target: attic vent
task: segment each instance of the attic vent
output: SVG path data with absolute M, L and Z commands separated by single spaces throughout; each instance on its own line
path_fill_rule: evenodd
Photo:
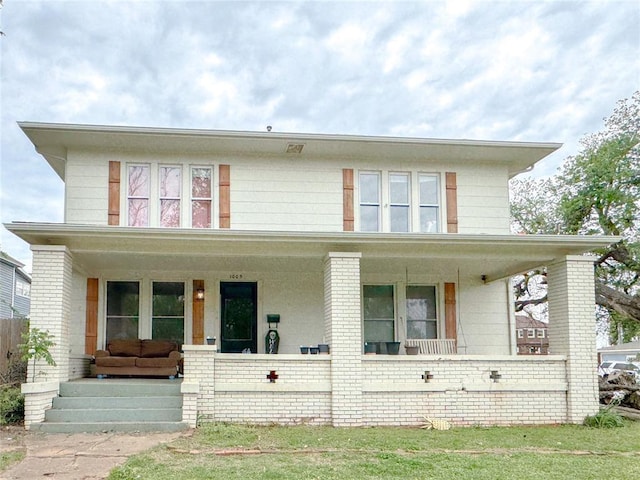
M 286 149 L 286 153 L 300 154 L 304 148 L 304 144 L 295 144 L 289 143 Z

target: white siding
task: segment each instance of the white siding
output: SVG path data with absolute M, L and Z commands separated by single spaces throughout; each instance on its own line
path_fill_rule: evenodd
M 66 166 L 65 197 L 65 223 L 106 225 L 108 220 L 107 214 L 108 206 L 108 160 L 103 160 L 104 154 L 97 155 L 91 152 L 69 152 Z
M 312 231 L 341 231 L 343 219 L 342 192 L 342 170 L 338 168 L 324 168 L 309 163 L 295 164 L 273 161 L 261 161 L 251 164 L 231 165 L 231 228 L 239 229 Z
M 511 334 L 508 320 L 509 310 L 507 295 L 507 288 L 503 282 L 495 282 L 487 284 L 482 283 L 480 279 L 471 279 L 462 277 L 458 290 L 458 313 L 459 317 L 458 336 L 459 354 L 507 355 L 511 353 L 510 342 Z
M 458 222 L 458 232 L 465 234 L 509 234 L 510 216 L 508 189 L 508 174 L 505 168 L 486 166 L 484 167 L 476 167 L 460 168 L 457 173 Z

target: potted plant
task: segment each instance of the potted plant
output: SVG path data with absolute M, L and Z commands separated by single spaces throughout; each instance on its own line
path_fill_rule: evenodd
M 365 355 L 369 355 L 376 354 L 377 345 L 374 343 L 370 342 L 366 342 L 364 345 L 364 351 Z
M 386 346 L 387 354 L 392 355 L 397 355 L 399 354 L 400 342 L 386 342 Z
M 419 351 L 419 346 L 415 345 L 409 345 L 405 344 L 405 350 L 407 355 L 418 355 Z

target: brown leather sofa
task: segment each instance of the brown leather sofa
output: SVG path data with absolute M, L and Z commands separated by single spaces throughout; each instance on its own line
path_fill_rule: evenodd
M 110 341 L 106 350 L 98 350 L 95 354 L 95 373 L 98 378 L 103 378 L 107 376 L 166 376 L 173 379 L 177 376 L 178 366 L 181 359 L 181 355 L 175 342 L 160 340 L 123 339 Z

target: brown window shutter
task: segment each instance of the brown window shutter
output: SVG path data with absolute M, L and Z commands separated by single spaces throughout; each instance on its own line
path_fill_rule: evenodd
M 230 228 L 230 165 L 219 165 L 219 228 Z
M 94 355 L 97 348 L 97 336 L 98 314 L 98 298 L 99 282 L 97 278 L 88 278 L 87 281 L 86 304 L 86 315 L 85 338 L 85 353 L 89 355 Z
M 445 335 L 447 339 L 453 339 L 457 340 L 456 304 L 456 290 L 455 283 L 444 283 L 445 309 Z
M 194 345 L 204 344 L 204 315 L 205 299 L 197 299 L 197 291 L 200 289 L 204 290 L 204 280 L 193 280 L 193 291 L 192 314 L 192 341 Z
M 343 169 L 343 231 L 354 231 L 354 173 L 353 169 Z
M 109 180 L 108 203 L 108 225 L 119 225 L 120 221 L 120 161 L 109 161 Z
M 446 192 L 447 214 L 447 233 L 457 233 L 458 231 L 457 199 L 457 181 L 455 172 L 446 172 Z

